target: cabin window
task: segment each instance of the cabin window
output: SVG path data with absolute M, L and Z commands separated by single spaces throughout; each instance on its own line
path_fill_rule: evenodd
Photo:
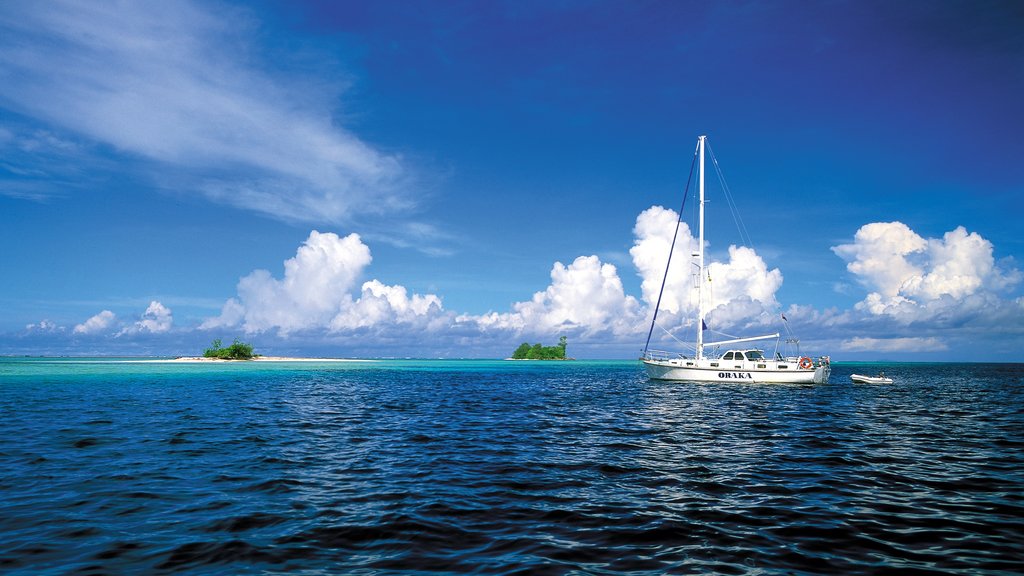
M 723 360 L 733 360 L 734 358 L 734 352 L 729 351 L 731 352 L 727 352 L 723 357 Z
M 783 364 L 779 364 L 778 367 L 780 369 L 788 369 L 788 365 Z
M 757 368 L 762 369 L 766 368 L 766 365 L 764 364 L 757 364 Z
M 714 367 L 718 367 L 719 365 L 719 363 L 715 362 L 713 362 L 709 364 L 711 365 L 709 366 Z
M 760 351 L 754 350 L 746 352 L 746 356 L 748 360 L 763 360 L 764 358 Z

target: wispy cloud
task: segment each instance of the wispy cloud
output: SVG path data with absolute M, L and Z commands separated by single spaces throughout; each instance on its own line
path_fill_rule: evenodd
M 103 163 L 96 160 L 90 149 L 74 139 L 62 137 L 52 131 L 12 120 L 9 116 L 3 119 L 7 126 L 0 126 L 0 195 L 18 199 L 42 202 L 66 196 L 70 190 L 82 187 L 92 180 L 84 171 L 91 170 L 104 170 Z M 0 87 L 0 95 L 4 89 Z
M 64 327 L 59 325 L 54 322 L 47 319 L 44 319 L 37 323 L 31 323 L 25 326 L 26 333 L 62 333 L 66 331 Z
M 57 2 L 0 3 L 0 105 L 48 127 L 113 148 L 126 158 L 141 158 L 164 166 L 161 186 L 191 189 L 211 199 L 286 220 L 310 222 L 342 222 L 358 214 L 383 213 L 411 202 L 401 191 L 408 176 L 400 157 L 379 151 L 339 124 L 334 114 L 343 88 L 342 82 L 324 82 L 321 77 L 345 78 L 342 72 L 328 63 L 309 76 L 285 72 L 258 50 L 259 24 L 250 12 L 229 5 L 175 0 L 164 2 Z M 23 190 L 15 193 L 30 197 L 34 192 Z
M 944 351 L 949 348 L 943 341 L 934 337 L 910 337 L 888 338 L 856 337 L 842 342 L 842 350 L 850 352 L 929 352 Z
M 457 251 L 450 247 L 464 240 L 431 224 L 423 222 L 403 221 L 396 222 L 390 221 L 384 231 L 378 227 L 371 227 L 364 235 L 367 240 L 384 243 L 401 248 L 417 250 L 429 256 L 438 257 L 450 256 Z

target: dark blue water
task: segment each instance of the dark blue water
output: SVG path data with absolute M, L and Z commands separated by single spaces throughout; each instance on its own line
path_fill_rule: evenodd
M 285 365 L 185 365 L 0 359 L 0 572 L 18 574 L 219 573 L 740 574 L 1010 574 L 1024 572 L 1024 365 L 902 364 L 883 366 L 895 385 L 851 385 L 850 372 L 875 373 L 881 366 L 835 364 L 830 385 L 678 384 L 648 381 L 637 362 L 390 361 L 373 363 Z

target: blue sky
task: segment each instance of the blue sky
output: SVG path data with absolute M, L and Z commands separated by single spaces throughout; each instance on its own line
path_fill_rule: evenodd
M 707 134 L 753 244 L 744 250 L 726 200 L 709 183 L 708 252 L 714 261 L 712 329 L 729 334 L 776 329 L 783 312 L 809 352 L 850 360 L 1022 360 L 1024 317 L 1019 220 L 1024 204 L 1024 10 L 1015 2 L 384 2 L 180 2 L 0 3 L 0 354 L 190 354 L 217 338 L 250 340 L 264 353 L 357 356 L 503 356 L 523 341 L 553 343 L 564 333 L 577 357 L 633 358 L 643 345 L 672 223 L 684 190 L 697 135 Z M 662 345 L 690 334 L 694 302 L 683 261 L 656 339 Z

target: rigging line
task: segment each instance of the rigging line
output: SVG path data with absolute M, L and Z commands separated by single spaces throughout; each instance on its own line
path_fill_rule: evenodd
M 721 168 L 711 146 L 710 142 L 706 142 L 706 146 L 728 203 L 741 238 L 742 242 L 756 252 L 756 249 L 737 207 Z M 799 347 L 798 341 L 782 311 L 780 306 L 777 302 L 774 307 L 774 311 L 779 313 L 783 320 L 784 327 L 787 334 L 788 340 L 795 341 Z
M 741 216 L 732 194 L 719 163 L 711 147 L 710 142 L 706 142 L 707 148 L 717 175 L 738 230 L 742 242 L 756 252 L 756 248 Z M 777 302 L 774 307 L 774 311 L 779 313 L 783 317 L 785 330 L 789 340 L 797 340 L 782 312 L 780 306 Z
M 742 244 L 753 248 L 749 235 L 747 233 L 734 198 L 725 179 L 719 163 L 709 145 L 709 153 L 718 178 L 735 224 Z
M 786 330 L 788 339 L 795 339 L 795 336 L 790 328 L 788 321 L 783 313 L 779 313 L 783 320 L 783 324 Z
M 755 249 L 748 231 L 742 219 L 739 215 L 739 211 L 716 157 L 713 152 L 709 143 L 706 143 L 711 159 L 728 204 L 732 213 L 733 218 L 741 237 L 741 241 L 752 249 Z
M 708 295 L 707 301 L 709 302 L 708 307 L 714 303 L 714 287 L 715 285 L 712 281 L 710 273 L 710 266 L 705 267 L 706 278 L 707 282 L 706 283 Z M 708 321 L 712 320 L 716 308 L 706 311 L 705 316 L 705 320 Z M 698 278 L 699 283 L 704 281 L 704 276 Z
M 736 339 L 740 338 L 740 336 L 734 335 L 729 334 L 721 331 L 711 331 L 717 334 L 732 339 Z
M 660 324 L 656 325 L 664 332 L 679 344 L 688 348 L 693 348 L 695 347 L 691 344 L 683 341 L 676 337 L 672 332 L 665 328 Z
M 753 247 L 739 213 L 738 208 L 732 195 L 716 157 L 711 149 L 710 145 L 708 145 L 710 156 L 721 186 L 735 224 L 739 233 L 741 242 L 745 245 Z
M 668 258 L 656 305 L 644 350 L 644 354 L 646 355 L 653 332 L 669 271 L 674 248 L 678 235 L 680 224 L 682 220 L 690 185 L 692 181 L 694 169 L 700 147 L 698 142 L 691 164 L 690 172 L 684 192 L 683 198 L 671 244 Z

